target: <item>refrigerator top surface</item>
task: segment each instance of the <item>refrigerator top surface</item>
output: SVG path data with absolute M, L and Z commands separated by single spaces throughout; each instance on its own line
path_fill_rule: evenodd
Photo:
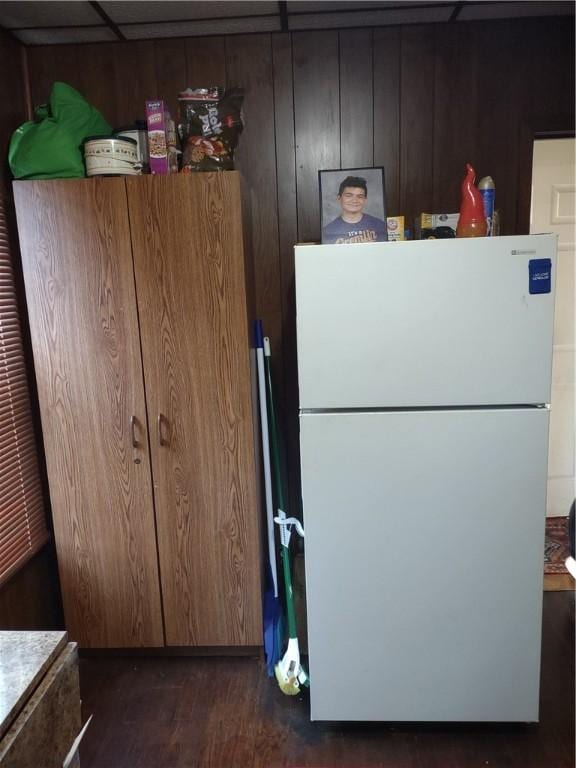
M 298 362 L 300 409 L 447 407 L 549 403 L 550 396 L 556 243 L 554 234 L 525 236 L 347 245 L 299 246 L 295 248 Z

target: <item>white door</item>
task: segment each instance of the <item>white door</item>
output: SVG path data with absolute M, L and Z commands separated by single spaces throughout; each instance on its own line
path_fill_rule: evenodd
M 366 412 L 301 415 L 302 492 L 306 535 L 306 576 L 312 720 L 450 721 L 534 721 L 538 719 L 542 584 L 544 541 L 548 408 Z
M 576 456 L 575 447 L 575 285 L 575 208 L 576 204 L 575 165 L 575 139 L 547 139 L 534 142 L 532 187 L 531 232 L 554 232 L 559 236 L 558 246 L 552 377 L 549 468 L 547 508 L 547 516 L 566 516 L 574 497 Z
M 300 409 L 458 406 L 548 403 L 550 396 L 554 266 L 556 237 L 551 235 L 346 245 L 296 246 L 296 296 Z M 530 293 L 529 270 L 540 259 L 552 260 L 551 280 L 536 284 L 550 292 Z

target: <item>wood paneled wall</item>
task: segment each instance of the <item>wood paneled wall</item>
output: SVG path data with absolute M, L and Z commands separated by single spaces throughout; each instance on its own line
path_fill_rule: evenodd
M 0 29 L 0 82 L 2 86 L 2 97 L 0 101 L 0 151 L 1 155 L 0 168 L 0 192 L 5 188 L 10 178 L 7 159 L 9 142 L 12 131 L 26 119 L 26 92 L 25 81 L 22 63 L 21 45 L 8 34 Z
M 530 175 L 525 167 L 530 161 L 530 132 L 526 127 L 574 129 L 574 35 L 572 18 L 537 19 L 347 30 L 29 48 L 28 61 L 31 94 L 34 105 L 46 100 L 52 80 L 63 79 L 78 88 L 116 126 L 142 116 L 145 98 L 164 97 L 175 112 L 177 92 L 188 85 L 236 84 L 245 86 L 245 126 L 236 161 L 247 182 L 252 223 L 252 248 L 255 261 L 257 309 L 272 340 L 276 377 L 281 386 L 288 446 L 292 510 L 298 502 L 296 359 L 295 355 L 293 243 L 319 238 L 318 169 L 378 165 L 386 167 L 388 213 L 406 215 L 409 222 L 418 211 L 451 212 L 459 208 L 459 188 L 465 162 L 473 162 L 479 175 L 493 175 L 504 234 L 527 231 Z
M 63 629 L 64 627 L 56 559 L 53 545 L 49 544 L 36 555 L 4 585 L 0 593 L 0 630 L 40 630 Z

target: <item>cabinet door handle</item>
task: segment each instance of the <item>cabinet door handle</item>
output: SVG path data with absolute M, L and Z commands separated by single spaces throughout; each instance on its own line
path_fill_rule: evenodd
M 135 415 L 131 415 L 130 420 L 131 442 L 133 447 L 136 448 L 140 445 L 139 444 L 136 434 L 136 430 L 137 420 Z
M 157 419 L 158 439 L 160 446 L 164 446 L 168 445 L 168 441 L 164 438 L 163 427 L 163 423 L 167 421 L 166 417 L 161 413 L 159 413 Z

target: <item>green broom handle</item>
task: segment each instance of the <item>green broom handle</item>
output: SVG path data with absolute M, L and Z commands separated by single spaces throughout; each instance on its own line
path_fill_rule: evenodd
M 286 588 L 286 606 L 287 616 L 288 634 L 289 638 L 297 638 L 297 633 L 295 611 L 294 607 L 293 592 L 291 577 L 291 571 L 289 559 L 289 548 L 282 546 L 281 549 L 281 555 L 283 566 L 283 571 Z
M 279 508 L 286 513 L 284 491 L 280 467 L 279 444 L 279 436 L 273 395 L 270 360 L 270 355 L 265 353 L 265 367 L 270 410 L 270 441 L 272 449 L 272 461 L 277 490 Z M 288 631 L 289 637 L 297 637 L 296 621 L 293 598 L 293 592 L 289 554 L 289 549 L 282 544 L 281 553 L 286 592 L 286 604 Z

